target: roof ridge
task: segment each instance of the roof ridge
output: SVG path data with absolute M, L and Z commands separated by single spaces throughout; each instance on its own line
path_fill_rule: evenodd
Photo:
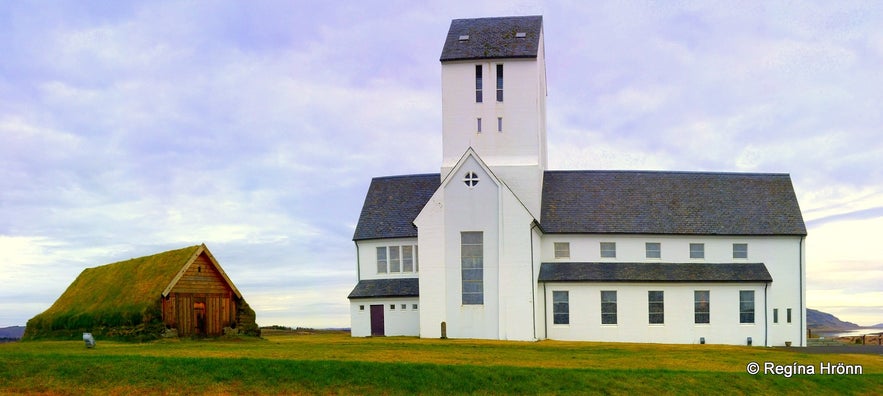
M 716 171 L 691 171 L 669 170 L 588 170 L 564 169 L 562 170 L 545 170 L 544 173 L 615 173 L 626 174 L 630 173 L 637 174 L 666 174 L 699 175 L 725 175 L 748 176 L 754 175 L 761 176 L 790 176 L 790 173 L 780 172 L 749 172 L 727 171 L 720 172 Z
M 398 179 L 398 178 L 421 177 L 440 177 L 440 173 L 422 173 L 420 174 L 413 174 L 397 175 L 381 176 L 373 177 L 372 180 Z

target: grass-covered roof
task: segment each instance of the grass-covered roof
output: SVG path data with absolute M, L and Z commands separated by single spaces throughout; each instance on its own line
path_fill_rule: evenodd
M 161 320 L 160 297 L 182 268 L 200 251 L 208 252 L 202 244 L 152 255 L 85 269 L 49 309 L 30 320 L 28 324 L 28 334 L 35 335 L 42 330 L 53 332 L 60 330 L 69 330 L 73 332 L 83 328 L 122 326 L 135 326 L 155 320 Z

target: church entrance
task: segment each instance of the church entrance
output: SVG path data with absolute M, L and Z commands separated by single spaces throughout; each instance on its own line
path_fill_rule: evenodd
M 385 336 L 384 317 L 384 307 L 381 303 L 380 305 L 370 305 L 371 335 L 374 336 Z

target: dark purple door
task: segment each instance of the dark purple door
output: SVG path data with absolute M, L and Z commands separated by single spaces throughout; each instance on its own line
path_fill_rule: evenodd
M 371 336 L 385 336 L 384 321 L 384 305 L 370 305 L 371 323 Z

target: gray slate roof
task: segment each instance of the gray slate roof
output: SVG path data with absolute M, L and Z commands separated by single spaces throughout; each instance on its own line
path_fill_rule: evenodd
M 349 295 L 348 299 L 365 298 L 396 297 L 414 297 L 419 296 L 419 282 L 418 278 L 399 278 L 397 279 L 385 279 L 361 280 Z
M 806 235 L 806 230 L 790 177 L 785 174 L 620 171 L 546 171 L 544 177 L 540 225 L 545 233 L 613 233 L 636 234 L 735 235 Z
M 780 174 L 621 171 L 545 171 L 540 224 L 545 233 L 696 235 L 806 235 L 806 229 L 789 175 Z M 440 185 L 440 174 L 426 174 L 374 178 L 370 185 L 354 235 L 353 240 L 416 237 L 418 233 L 413 221 Z
M 480 18 L 476 19 L 456 19 L 452 21 L 440 58 L 441 62 L 458 60 L 508 58 L 536 58 L 538 53 L 540 34 L 542 30 L 542 16 L 523 16 L 515 17 Z M 526 33 L 524 38 L 516 37 L 516 33 Z M 468 40 L 460 40 L 460 36 L 469 35 Z
M 353 240 L 417 237 L 417 231 L 413 221 L 440 185 L 440 174 L 424 174 L 373 178 L 369 187 L 354 235 Z
M 771 282 L 772 278 L 764 264 L 760 263 L 630 263 L 608 262 L 556 262 L 541 264 L 539 282 Z

